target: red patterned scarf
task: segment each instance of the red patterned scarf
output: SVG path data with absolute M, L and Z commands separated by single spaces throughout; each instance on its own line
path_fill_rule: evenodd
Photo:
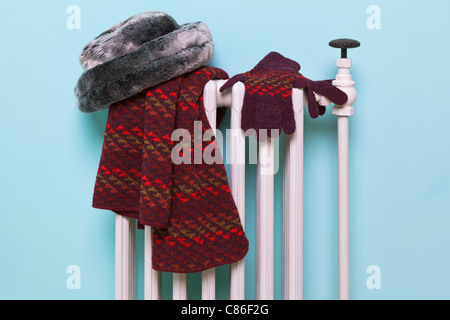
M 237 262 L 245 256 L 248 250 L 248 241 L 245 235 L 236 206 L 229 188 L 227 176 L 223 162 L 210 164 L 194 162 L 194 148 L 215 148 L 215 152 L 220 152 L 216 141 L 205 141 L 196 146 L 194 142 L 194 121 L 202 121 L 202 134 L 211 128 L 204 110 L 202 94 L 205 84 L 211 79 L 225 79 L 229 77 L 223 70 L 211 67 L 203 67 L 195 71 L 146 90 L 133 97 L 110 106 L 104 138 L 103 148 L 94 191 L 93 207 L 110 210 L 122 215 L 137 219 L 141 229 L 143 225 L 153 226 L 153 269 L 160 271 L 182 273 L 197 272 L 225 264 Z M 187 129 L 191 135 L 190 148 L 186 149 L 190 154 L 191 164 L 174 164 L 171 157 L 174 146 L 171 136 L 174 129 Z M 223 118 L 224 112 L 218 112 Z

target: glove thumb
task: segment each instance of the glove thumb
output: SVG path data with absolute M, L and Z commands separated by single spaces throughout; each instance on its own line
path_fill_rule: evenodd
M 243 74 L 239 74 L 237 75 L 236 75 L 231 78 L 221 87 L 219 91 L 222 92 L 228 88 L 232 87 L 235 83 L 240 81 L 244 81 L 248 78 Z

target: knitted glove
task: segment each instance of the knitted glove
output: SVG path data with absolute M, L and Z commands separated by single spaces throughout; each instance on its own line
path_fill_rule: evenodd
M 243 82 L 245 86 L 245 93 L 242 111 L 241 127 L 245 132 L 250 129 L 256 130 L 256 137 L 260 142 L 266 138 L 263 129 L 267 130 L 267 137 L 278 137 L 281 129 L 287 134 L 294 134 L 296 127 L 292 101 L 292 88 L 303 89 L 308 98 L 308 109 L 311 117 L 316 118 L 326 112 L 325 107 L 317 103 L 314 92 L 324 96 L 337 105 L 342 105 L 346 102 L 348 97 L 344 92 L 332 85 L 332 80 L 312 81 L 299 73 L 300 65 L 296 62 L 287 58 L 276 52 L 271 52 L 262 59 L 252 70 L 232 77 L 220 88 L 221 92 L 239 81 Z
M 348 98 L 347 94 L 333 85 L 331 80 L 313 81 L 301 75 L 294 81 L 293 87 L 303 89 L 308 98 L 308 107 L 309 113 L 312 118 L 316 118 L 320 115 L 323 115 L 325 112 L 325 106 L 321 106 L 316 100 L 314 92 L 320 94 L 324 96 L 334 103 L 338 105 L 344 105 Z
M 242 112 L 241 127 L 245 132 L 249 133 L 248 129 L 254 129 L 258 140 L 263 141 L 266 135 L 263 129 L 267 130 L 267 137 L 277 137 L 282 129 L 286 134 L 293 134 L 296 128 L 292 102 L 292 86 L 293 82 L 299 74 L 300 66 L 297 62 L 284 57 L 276 52 L 270 52 L 267 56 L 262 59 L 253 69 L 248 72 L 236 75 L 227 81 L 220 89 L 221 92 L 228 88 L 233 86 L 236 82 L 240 81 L 245 84 L 245 94 Z

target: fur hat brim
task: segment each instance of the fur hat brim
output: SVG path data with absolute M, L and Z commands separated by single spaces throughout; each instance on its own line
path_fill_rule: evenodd
M 145 89 L 150 88 L 208 64 L 213 55 L 213 43 L 211 34 L 207 26 L 201 22 L 196 22 L 182 25 L 173 31 L 141 45 L 138 49 L 93 67 L 84 72 L 78 81 L 75 90 L 78 107 L 83 112 L 90 113 L 108 108 L 112 104 L 131 97 Z

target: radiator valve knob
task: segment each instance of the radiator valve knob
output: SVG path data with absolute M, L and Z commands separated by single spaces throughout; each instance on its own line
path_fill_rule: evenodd
M 329 42 L 329 46 L 332 47 L 341 49 L 341 58 L 346 60 L 347 56 L 347 49 L 354 48 L 356 48 L 360 46 L 360 42 L 356 40 L 344 38 L 340 38 L 342 39 L 336 39 Z

